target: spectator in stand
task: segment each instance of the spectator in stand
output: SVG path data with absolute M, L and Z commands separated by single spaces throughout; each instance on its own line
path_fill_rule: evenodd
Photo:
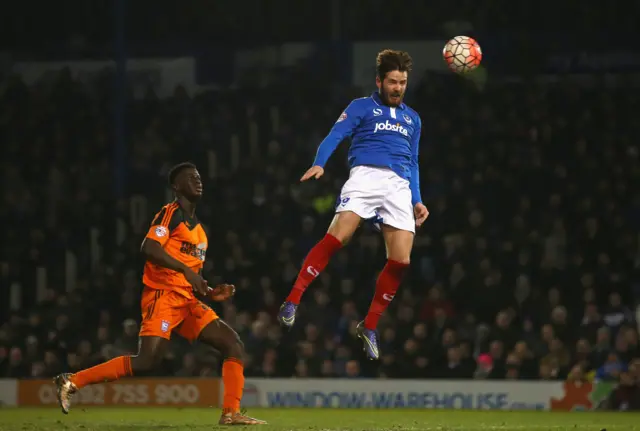
M 603 323 L 596 304 L 589 302 L 585 307 L 584 316 L 581 323 L 581 327 L 583 335 L 592 343 L 596 343 L 597 333 L 600 327 L 602 327 Z
M 459 346 L 450 346 L 446 352 L 447 357 L 446 360 L 446 365 L 436 372 L 438 377 L 449 379 L 467 379 L 471 378 L 474 370 L 466 366 L 462 359 L 461 350 Z
M 576 365 L 580 365 L 582 370 L 587 372 L 592 370 L 594 361 L 591 346 L 589 342 L 586 338 L 582 338 L 577 341 L 576 345 L 575 352 L 573 359 Z
M 517 377 L 520 379 L 535 379 L 537 372 L 537 362 L 533 353 L 529 348 L 525 341 L 519 341 L 515 346 L 513 351 L 518 361 L 518 373 Z
M 485 353 L 478 356 L 477 361 L 477 365 L 474 374 L 474 379 L 487 379 L 491 374 L 493 366 L 493 360 L 490 355 Z
M 626 306 L 622 305 L 622 300 L 620 294 L 616 292 L 612 292 L 609 296 L 608 300 L 609 302 L 603 317 L 604 322 L 612 331 L 614 335 L 615 335 L 622 325 L 633 321 L 633 316 L 630 310 Z
M 512 319 L 507 311 L 502 311 L 497 314 L 495 321 L 495 325 L 490 336 L 492 339 L 501 341 L 509 351 L 515 345 L 518 335 L 512 324 Z
M 600 409 L 615 411 L 640 411 L 640 384 L 636 376 L 629 372 L 623 372 L 620 376 L 620 385 L 614 390 L 611 393 Z
M 621 374 L 626 371 L 626 365 L 619 357 L 616 353 L 612 352 L 608 355 L 605 363 L 599 368 L 597 370 L 595 377 L 596 379 L 604 381 L 616 381 L 620 378 Z
M 127 355 L 136 354 L 138 347 L 138 334 L 139 330 L 137 322 L 133 319 L 129 318 L 123 322 L 123 334 L 115 340 L 114 347 L 118 355 Z M 100 334 L 104 336 L 106 334 Z
M 610 331 L 608 327 L 604 326 L 598 329 L 596 337 L 596 342 L 593 351 L 593 365 L 595 368 L 599 368 L 608 360 L 611 349 Z
M 436 313 L 443 313 L 448 319 L 454 315 L 453 304 L 448 300 L 444 298 L 441 287 L 437 286 L 433 286 L 429 291 L 426 299 L 423 303 L 419 318 L 424 321 L 431 322 L 436 318 Z

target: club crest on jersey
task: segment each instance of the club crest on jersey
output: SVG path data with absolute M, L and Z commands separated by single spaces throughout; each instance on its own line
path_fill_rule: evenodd
M 403 118 L 407 124 L 411 125 L 412 124 L 412 120 L 411 117 L 406 114 L 403 114 Z
M 168 321 L 164 320 L 162 320 L 161 323 L 161 331 L 164 332 L 168 332 L 170 325 Z
M 343 112 L 339 117 L 337 121 L 336 122 L 336 123 L 344 121 L 347 117 L 347 113 L 345 112 Z
M 167 235 L 168 231 L 166 227 L 162 226 L 157 226 L 155 230 L 155 235 L 158 237 L 163 237 Z
M 391 124 L 388 119 L 384 123 L 380 122 L 375 124 L 374 134 L 380 131 L 391 131 L 399 133 L 406 137 L 408 134 L 408 130 L 404 127 L 398 123 L 399 124 Z

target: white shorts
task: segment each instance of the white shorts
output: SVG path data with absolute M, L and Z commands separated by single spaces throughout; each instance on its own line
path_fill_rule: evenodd
M 336 212 L 352 211 L 364 219 L 372 221 L 378 226 L 382 224 L 391 226 L 398 229 L 415 233 L 415 220 L 412 202 L 412 196 L 408 180 L 402 178 L 390 169 L 370 166 L 357 166 L 351 169 L 349 178 L 342 188 L 340 196 L 336 206 Z

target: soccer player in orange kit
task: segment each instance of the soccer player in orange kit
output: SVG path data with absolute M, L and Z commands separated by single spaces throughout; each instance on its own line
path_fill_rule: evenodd
M 244 415 L 239 411 L 244 385 L 243 361 L 244 347 L 237 333 L 217 316 L 211 308 L 196 298 L 194 292 L 217 301 L 222 301 L 232 296 L 236 290 L 232 285 L 224 284 L 211 289 L 200 273 L 203 267 L 208 244 L 207 236 L 195 213 L 196 204 L 202 196 L 203 189 L 200 175 L 195 165 L 188 163 L 182 163 L 172 168 L 169 174 L 169 182 L 175 194 L 175 201 L 166 205 L 155 217 L 142 244 L 141 250 L 146 258 L 143 277 L 144 288 L 141 299 L 142 317 L 139 350 L 136 356 L 121 356 L 91 368 L 72 374 L 62 374 L 55 378 L 58 400 L 63 412 L 68 414 L 72 394 L 87 385 L 148 373 L 162 360 L 173 331 L 190 341 L 198 340 L 213 347 L 222 353 L 224 357 L 222 376 L 224 386 L 223 409 L 219 424 L 224 425 L 258 425 L 266 422 Z

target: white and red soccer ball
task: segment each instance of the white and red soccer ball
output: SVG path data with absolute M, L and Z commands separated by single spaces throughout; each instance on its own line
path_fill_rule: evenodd
M 470 37 L 466 36 L 456 36 L 446 43 L 443 50 L 443 56 L 446 63 L 450 70 L 461 74 L 469 72 L 475 69 L 479 66 L 482 59 L 482 51 L 477 41 Z

